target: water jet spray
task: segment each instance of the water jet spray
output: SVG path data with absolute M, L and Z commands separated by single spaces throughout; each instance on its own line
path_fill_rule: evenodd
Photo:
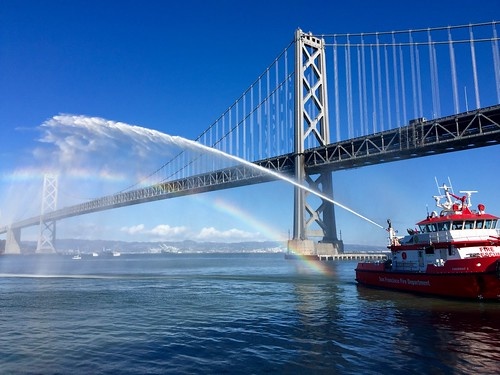
M 206 146 L 200 143 L 177 136 L 170 136 L 172 140 L 178 141 L 187 145 L 201 149 L 228 158 L 252 168 L 253 168 L 287 182 L 301 189 L 309 192 L 324 200 L 325 200 L 347 211 L 372 224 L 380 228 L 384 229 L 384 227 L 344 205 L 302 184 L 275 171 L 263 167 L 233 155 L 224 152 L 217 149 Z

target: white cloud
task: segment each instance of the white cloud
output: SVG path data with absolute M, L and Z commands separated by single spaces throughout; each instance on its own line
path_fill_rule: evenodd
M 143 233 L 145 227 L 144 224 L 141 224 L 137 225 L 129 227 L 123 227 L 119 230 L 126 233 L 130 235 L 133 235 Z
M 166 224 L 160 224 L 162 225 L 158 225 L 151 230 L 150 233 L 156 236 L 160 237 L 164 239 L 179 239 L 182 237 L 184 240 L 184 235 L 188 235 L 188 230 L 186 227 L 182 226 L 176 227 L 172 227 Z
M 159 163 L 178 153 L 179 146 L 175 141 L 173 137 L 154 130 L 96 117 L 62 114 L 45 121 L 39 128 L 40 133 L 39 144 L 33 151 L 33 155 L 39 165 L 49 166 L 57 170 L 61 173 L 70 175 L 83 168 L 93 171 L 98 175 L 109 172 L 127 174 L 130 179 L 136 180 L 142 176 L 145 165 L 151 165 L 151 170 L 147 170 L 146 173 L 151 172 L 157 168 Z
M 248 232 L 239 229 L 219 230 L 214 227 L 203 227 L 197 234 L 192 232 L 187 226 L 171 226 L 167 224 L 160 224 L 151 229 L 146 228 L 145 224 L 134 225 L 134 226 L 123 227 L 119 230 L 131 236 L 141 236 L 144 240 L 167 241 L 172 241 L 193 240 L 203 242 L 235 242 L 260 240 L 261 237 L 259 233 Z
M 156 226 L 152 229 L 146 229 L 145 224 L 140 224 L 132 226 L 124 226 L 119 230 L 130 235 L 152 236 L 156 239 L 169 240 L 177 240 L 182 239 L 189 238 L 189 234 L 187 228 L 183 226 L 173 227 L 169 225 L 165 224 L 161 224 Z
M 237 229 L 231 229 L 224 231 L 220 231 L 213 227 L 204 227 L 195 238 L 196 240 L 213 242 L 217 241 L 230 242 L 236 242 L 240 241 L 257 240 L 259 237 L 259 233 L 253 233 L 244 231 Z

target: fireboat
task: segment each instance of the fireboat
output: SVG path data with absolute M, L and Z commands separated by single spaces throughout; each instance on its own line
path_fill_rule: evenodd
M 444 185 L 438 189 L 445 193 L 433 197 L 440 212 L 434 211 L 423 220 L 417 223 L 417 229 L 407 229 L 408 235 L 399 238 L 389 219 L 388 224 L 390 257 L 384 262 L 359 262 L 355 270 L 357 282 L 362 285 L 445 297 L 484 300 L 500 300 L 500 231 L 496 227 L 499 218 L 485 212 L 485 204 L 478 204 L 477 210 L 471 208 L 471 195 L 478 191 L 461 191 L 462 196 L 455 195 L 451 187 Z

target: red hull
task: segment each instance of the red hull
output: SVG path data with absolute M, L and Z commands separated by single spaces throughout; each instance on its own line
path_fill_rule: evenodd
M 356 279 L 360 284 L 389 289 L 449 297 L 471 299 L 500 300 L 500 276 L 497 268 L 500 257 L 478 258 L 463 260 L 449 261 L 442 267 L 429 265 L 426 272 L 421 273 L 386 270 L 383 263 L 359 263 L 356 269 Z

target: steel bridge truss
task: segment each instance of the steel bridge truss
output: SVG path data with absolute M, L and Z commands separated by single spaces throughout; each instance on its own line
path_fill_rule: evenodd
M 243 165 L 221 170 L 179 179 L 129 191 L 103 197 L 43 214 L 39 217 L 35 217 L 18 222 L 12 225 L 9 229 L 16 229 L 38 224 L 40 221 L 49 222 L 66 218 L 105 210 L 159 200 L 200 193 L 271 181 L 277 178 L 265 170 Z M 262 166 L 276 165 L 276 161 L 262 161 Z M 0 233 L 7 233 L 8 227 L 0 228 Z M 291 169 L 291 164 L 287 163 L 286 169 Z
M 393 161 L 481 147 L 500 143 L 500 106 L 493 106 L 475 111 L 459 114 L 430 121 L 415 123 L 408 126 L 336 143 L 323 147 L 319 147 L 308 151 L 305 158 L 305 164 L 310 171 L 319 172 L 323 170 L 340 170 Z
M 57 209 L 57 204 L 58 180 L 56 176 L 46 175 L 44 179 L 42 202 L 42 206 L 39 224 L 40 230 L 37 246 L 36 253 L 56 253 L 54 245 L 56 235 L 56 220 L 47 218 L 46 213 L 53 212 Z

